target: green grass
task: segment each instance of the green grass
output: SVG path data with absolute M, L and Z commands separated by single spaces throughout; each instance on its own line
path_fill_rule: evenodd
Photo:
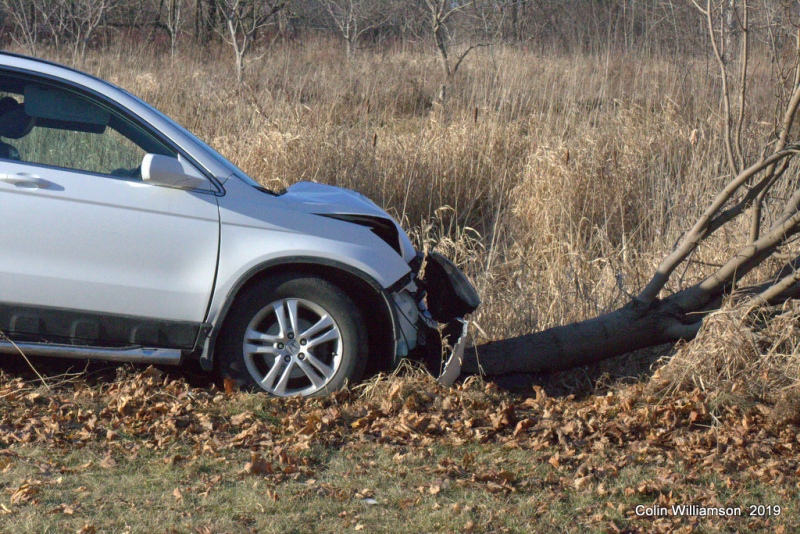
M 465 478 L 452 479 L 436 471 L 442 460 L 460 456 L 464 450 L 445 447 L 428 456 L 397 463 L 392 459 L 403 447 L 369 445 L 329 453 L 312 476 L 290 476 L 279 483 L 269 477 L 240 474 L 247 457 L 244 451 L 226 458 L 204 458 L 176 464 L 166 463 L 164 453 L 144 452 L 133 458 L 120 457 L 115 467 L 99 467 L 100 457 L 87 449 L 67 454 L 55 462 L 54 469 L 45 473 L 36 465 L 53 460 L 52 451 L 25 447 L 23 456 L 1 474 L 0 483 L 6 494 L 2 501 L 13 513 L 2 516 L 1 532 L 73 532 L 88 524 L 102 532 L 193 532 L 206 526 L 212 532 L 348 532 L 361 525 L 364 532 L 454 532 L 472 529 L 479 532 L 606 532 L 610 524 L 635 531 L 649 531 L 648 520 L 634 517 L 635 505 L 653 506 L 654 496 L 637 492 L 629 496 L 624 492 L 656 477 L 654 466 L 634 466 L 591 483 L 586 491 L 554 490 L 546 481 L 555 469 L 535 465 L 543 459 L 524 451 L 502 451 L 491 445 L 470 449 L 479 464 L 488 466 L 497 465 L 519 474 L 512 493 L 490 491 L 485 484 Z M 748 497 L 735 496 L 730 490 L 719 491 L 718 500 L 725 506 L 745 507 L 754 503 L 780 504 L 784 510 L 778 524 L 797 524 L 796 491 L 789 499 L 764 482 L 747 487 Z M 11 505 L 9 493 L 27 482 L 39 490 L 26 502 Z M 732 528 L 769 531 L 775 522 L 742 518 L 731 523 Z M 686 518 L 671 526 L 690 526 L 698 531 L 716 531 L 715 527 L 701 518 Z M 698 488 L 723 487 L 723 481 L 710 477 L 697 480 Z M 696 495 L 681 494 L 679 503 L 692 504 Z M 62 504 L 70 505 L 75 512 L 64 514 Z M 604 495 L 596 489 L 602 483 L 608 493 Z M 368 504 L 364 497 L 373 498 L 378 504 Z M 434 495 L 430 487 L 441 487 Z

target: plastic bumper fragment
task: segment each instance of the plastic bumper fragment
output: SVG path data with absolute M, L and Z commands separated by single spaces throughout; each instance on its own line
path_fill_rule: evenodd
M 438 383 L 446 387 L 450 386 L 456 381 L 460 374 L 463 360 L 463 356 L 467 338 L 468 327 L 469 321 L 461 318 L 454 319 L 462 324 L 462 328 L 460 336 L 453 346 L 450 354 L 445 364 L 442 372 L 437 379 Z

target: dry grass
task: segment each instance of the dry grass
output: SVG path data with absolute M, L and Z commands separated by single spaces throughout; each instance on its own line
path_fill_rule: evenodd
M 650 383 L 652 390 L 667 390 L 671 393 L 698 389 L 711 395 L 719 406 L 730 406 L 739 403 L 765 403 L 774 406 L 774 415 L 778 420 L 800 422 L 800 312 L 800 306 L 795 302 L 788 302 L 779 308 L 764 308 L 748 302 L 739 305 L 729 304 L 706 319 L 696 339 L 684 345 L 657 370 Z

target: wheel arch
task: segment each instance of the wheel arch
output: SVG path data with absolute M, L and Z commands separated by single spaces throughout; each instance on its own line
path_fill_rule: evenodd
M 224 327 L 237 298 L 258 282 L 273 276 L 287 274 L 302 274 L 320 277 L 342 289 L 353 301 L 362 313 L 367 326 L 368 348 L 368 358 L 366 376 L 390 369 L 394 359 L 399 324 L 388 291 L 369 275 L 346 264 L 325 258 L 307 257 L 286 257 L 259 264 L 243 275 L 230 290 L 220 310 L 205 344 L 200 359 L 201 366 L 208 371 L 214 368 L 214 352 L 219 335 Z

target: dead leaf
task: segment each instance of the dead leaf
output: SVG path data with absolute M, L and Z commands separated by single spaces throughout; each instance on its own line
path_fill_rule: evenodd
M 407 498 L 406 499 L 402 499 L 397 503 L 400 508 L 400 509 L 405 510 L 414 507 L 417 503 L 416 499 Z
M 75 507 L 67 504 L 62 503 L 49 511 L 48 513 L 52 514 L 57 513 L 62 513 L 66 515 L 73 515 L 75 511 Z
M 591 479 L 591 475 L 580 477 L 574 479 L 573 484 L 575 488 L 575 489 L 580 490 L 587 486 Z
M 156 381 L 160 381 L 164 375 L 163 371 L 156 368 L 151 365 L 140 374 L 139 376 L 144 379 L 151 378 Z
M 516 481 L 516 475 L 513 473 L 509 471 L 501 471 L 501 472 L 497 474 L 497 478 L 501 479 L 504 483 L 508 483 L 508 484 L 512 483 Z
M 486 483 L 486 488 L 488 492 L 495 494 L 500 493 L 509 492 L 513 491 L 513 488 L 490 481 Z
M 462 462 L 465 467 L 469 467 L 475 464 L 475 458 L 474 454 L 470 453 L 465 453 L 465 454 L 462 459 Z
M 243 472 L 250 475 L 259 475 L 272 474 L 274 473 L 274 469 L 271 463 L 263 458 L 260 454 L 253 452 L 255 453 L 251 453 L 251 458 L 250 462 L 246 463 L 244 467 Z
M 246 411 L 239 414 L 235 415 L 231 417 L 231 423 L 237 426 L 240 426 L 254 419 L 254 414 L 250 411 Z
M 225 377 L 223 382 L 225 394 L 229 396 L 234 394 L 238 390 L 238 386 L 235 380 L 229 377 Z
M 13 464 L 13 460 L 11 457 L 7 456 L 0 456 L 0 471 L 9 467 Z
M 183 496 L 179 488 L 177 486 L 172 493 L 172 494 L 178 502 L 183 500 Z
M 514 406 L 503 401 L 500 406 L 497 412 L 493 415 L 491 420 L 493 428 L 496 430 L 500 430 L 516 423 L 516 415 Z
M 33 496 L 39 493 L 38 485 L 34 485 L 25 483 L 13 491 L 11 498 L 11 504 L 18 505 L 30 501 Z
M 529 418 L 525 418 L 527 419 L 520 420 L 516 425 L 513 435 L 515 437 L 519 436 L 523 432 L 535 424 L 534 420 Z

